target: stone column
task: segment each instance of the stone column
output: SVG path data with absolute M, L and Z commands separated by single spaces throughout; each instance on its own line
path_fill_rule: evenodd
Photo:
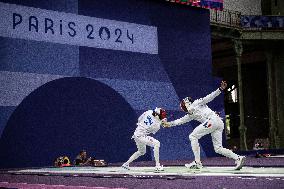
M 234 40 L 234 49 L 236 54 L 236 58 L 238 70 L 238 91 L 239 103 L 240 121 L 239 131 L 240 133 L 240 150 L 247 150 L 246 135 L 247 128 L 246 128 L 244 120 L 244 113 L 243 94 L 243 89 L 242 76 L 241 59 L 243 51 L 243 46 L 241 41 L 239 40 Z
M 279 139 L 279 148 L 284 148 L 284 73 L 284 55 L 283 50 L 284 50 L 282 46 L 279 46 L 276 53 L 273 55 L 275 55 L 273 60 L 274 60 L 275 69 L 276 87 L 276 96 L 277 116 L 277 127 L 278 131 L 277 131 Z
M 277 114 L 276 95 L 276 86 L 274 63 L 273 56 L 273 52 L 271 51 L 267 51 L 266 54 L 267 74 L 268 93 L 269 121 L 269 144 L 270 149 L 275 149 L 278 147 L 277 144 Z

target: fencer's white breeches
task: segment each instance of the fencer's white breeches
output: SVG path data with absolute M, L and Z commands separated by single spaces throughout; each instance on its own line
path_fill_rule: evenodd
M 138 137 L 134 137 L 135 142 L 138 150 L 132 155 L 126 163 L 127 164 L 131 163 L 139 157 L 145 154 L 146 152 L 146 146 L 148 146 L 153 147 L 155 162 L 156 160 L 156 165 L 159 165 L 159 154 L 160 142 L 152 137 L 150 136 L 142 136 Z
M 222 135 L 224 128 L 224 124 L 220 117 L 216 115 L 207 120 L 195 128 L 191 134 L 189 135 L 189 139 L 190 139 L 193 152 L 195 157 L 195 161 L 200 162 L 200 148 L 198 140 L 205 135 L 210 134 L 211 134 L 213 144 L 215 152 L 222 155 L 235 160 L 238 158 L 238 155 L 234 153 L 230 150 L 222 147 Z

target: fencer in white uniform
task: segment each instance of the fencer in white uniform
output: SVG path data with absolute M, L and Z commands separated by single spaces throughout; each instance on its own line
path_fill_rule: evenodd
M 164 109 L 160 108 L 156 108 L 153 110 L 149 110 L 145 112 L 138 118 L 137 127 L 132 137 L 133 138 L 135 142 L 138 150 L 130 157 L 128 161 L 123 164 L 122 167 L 124 169 L 130 170 L 129 165 L 132 162 L 138 158 L 146 153 L 146 146 L 154 147 L 153 148 L 154 153 L 154 157 L 156 164 L 155 171 L 164 171 L 163 166 L 160 165 L 159 158 L 159 154 L 160 142 L 154 138 L 148 135 L 151 134 L 155 134 L 160 128 L 161 124 L 163 124 L 166 120 L 166 112 Z
M 230 150 L 223 147 L 222 144 L 222 135 L 224 128 L 224 124 L 221 118 L 213 111 L 206 105 L 221 93 L 227 86 L 226 82 L 222 81 L 220 87 L 216 90 L 210 94 L 203 98 L 198 99 L 193 101 L 190 97 L 187 97 L 181 101 L 180 105 L 181 109 L 187 113 L 184 117 L 164 124 L 163 123 L 164 127 L 170 127 L 180 125 L 188 122 L 192 120 L 196 120 L 202 124 L 197 126 L 189 136 L 193 153 L 196 160 L 189 164 L 185 164 L 186 167 L 193 169 L 198 169 L 202 168 L 202 164 L 200 158 L 200 148 L 198 140 L 205 135 L 211 134 L 213 144 L 215 152 L 222 155 L 235 160 L 236 165 L 235 169 L 237 170 L 241 169 L 243 165 L 245 160 L 245 156 L 240 156 L 236 154 Z

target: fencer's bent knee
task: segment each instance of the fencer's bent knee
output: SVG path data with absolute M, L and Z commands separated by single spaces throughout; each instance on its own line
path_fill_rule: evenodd
M 197 141 L 198 140 L 194 135 L 190 134 L 189 136 L 189 140 L 192 141 Z
M 223 153 L 222 152 L 223 147 L 221 146 L 217 146 L 219 147 L 214 147 L 215 152 L 219 154 Z
M 154 149 L 155 147 L 158 148 L 160 147 L 160 142 L 159 141 L 155 141 L 154 145 Z

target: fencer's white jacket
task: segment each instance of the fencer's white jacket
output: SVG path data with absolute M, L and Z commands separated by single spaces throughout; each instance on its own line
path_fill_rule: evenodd
M 210 109 L 206 104 L 213 100 L 216 97 L 221 93 L 221 91 L 218 87 L 218 89 L 206 96 L 206 97 L 195 100 L 194 102 L 189 105 L 187 103 L 186 105 L 188 112 L 185 116 L 173 121 L 169 122 L 168 121 L 169 126 L 175 126 L 183 124 L 188 122 L 192 120 L 194 120 L 198 121 L 202 123 L 206 121 L 213 116 L 217 116 L 215 112 Z
M 137 137 L 146 136 L 152 133 L 153 134 L 155 134 L 160 128 L 162 121 L 157 117 L 153 116 L 153 110 L 149 110 L 145 112 L 138 118 L 137 127 L 132 138 Z

